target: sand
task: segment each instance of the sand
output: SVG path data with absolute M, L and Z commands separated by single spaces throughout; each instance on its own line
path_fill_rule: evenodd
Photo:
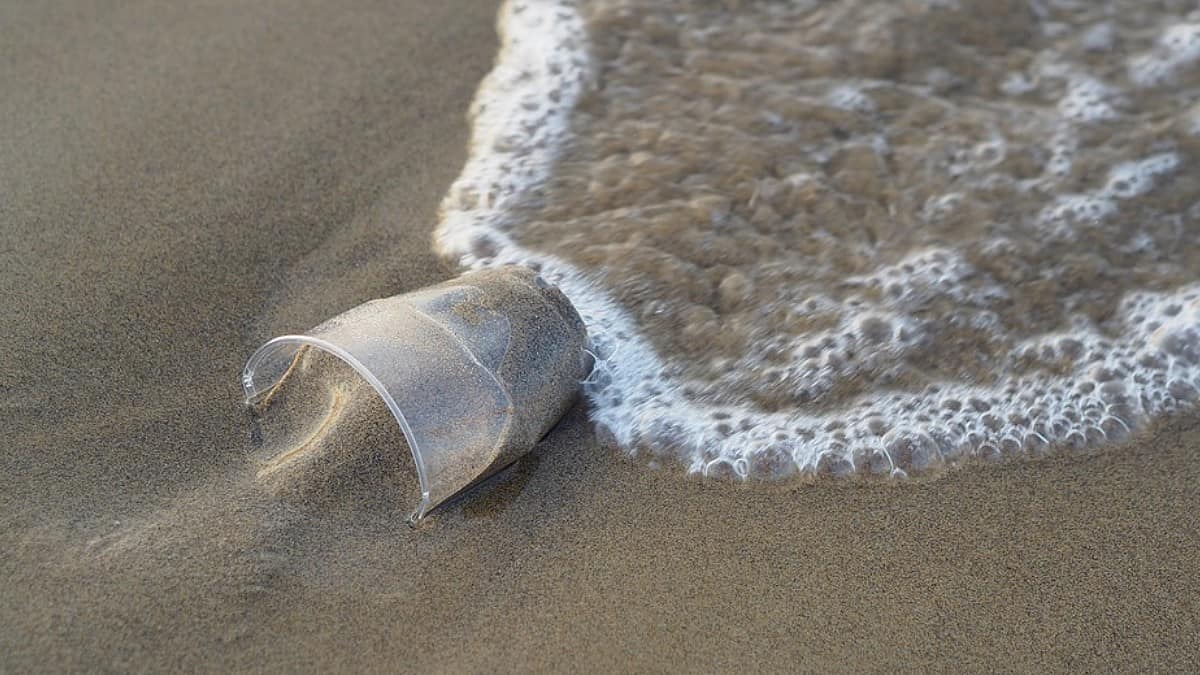
M 13 3 L 0 8 L 0 303 L 0 438 L 0 671 L 177 670 L 862 669 L 1183 669 L 1200 658 L 1200 522 L 1200 416 L 1180 417 L 1104 453 L 962 470 L 935 481 L 905 484 L 811 483 L 771 486 L 696 481 L 671 470 L 652 470 L 599 443 L 577 407 L 533 453 L 465 499 L 454 501 L 411 530 L 394 484 L 396 437 L 380 407 L 362 409 L 366 423 L 338 437 L 357 454 L 324 485 L 280 493 L 255 482 L 267 438 L 241 403 L 238 374 L 246 355 L 271 334 L 308 327 L 363 300 L 416 288 L 451 276 L 428 247 L 438 202 L 465 158 L 467 104 L 496 50 L 490 2 L 238 3 L 222 0 L 202 6 L 150 1 L 105 8 Z

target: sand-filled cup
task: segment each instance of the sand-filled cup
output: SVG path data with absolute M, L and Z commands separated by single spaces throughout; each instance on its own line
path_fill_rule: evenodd
M 285 379 L 307 346 L 328 352 L 350 365 L 383 399 L 405 436 L 413 457 L 421 494 L 412 517 L 415 521 L 458 492 L 513 462 L 537 443 L 571 407 L 590 366 L 585 325 L 564 295 L 531 270 L 515 266 L 473 272 L 436 286 L 401 295 L 370 301 L 332 318 L 303 334 L 278 336 L 264 344 L 249 358 L 241 378 L 248 405 L 263 402 Z

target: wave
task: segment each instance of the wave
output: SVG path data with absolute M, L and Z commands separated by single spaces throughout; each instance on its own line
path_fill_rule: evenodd
M 764 477 L 815 473 L 908 475 L 982 458 L 1041 456 L 1058 447 L 1101 445 L 1200 400 L 1200 188 L 1187 177 L 1200 136 L 1200 108 L 1179 104 L 1197 90 L 1200 23 L 1118 3 L 897 3 L 768 3 L 732 10 L 715 3 L 511 0 L 500 11 L 501 52 L 473 102 L 470 158 L 444 200 L 434 248 L 468 269 L 511 263 L 533 267 L 563 290 L 588 325 L 597 368 L 584 384 L 593 420 L 624 449 L 682 461 L 690 471 Z

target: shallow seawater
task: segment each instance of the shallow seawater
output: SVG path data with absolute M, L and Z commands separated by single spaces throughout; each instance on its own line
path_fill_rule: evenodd
M 738 2 L 599 0 L 581 3 L 514 0 L 501 13 L 504 49 L 475 101 L 472 157 L 445 200 L 437 248 L 469 268 L 513 262 L 534 265 L 564 289 L 588 324 L 599 365 L 587 383 L 594 418 L 626 449 L 680 460 L 692 470 L 769 477 L 801 472 L 909 474 L 981 457 L 1039 456 L 1061 447 L 1099 446 L 1200 400 L 1200 12 L 1193 1 L 969 0 Z

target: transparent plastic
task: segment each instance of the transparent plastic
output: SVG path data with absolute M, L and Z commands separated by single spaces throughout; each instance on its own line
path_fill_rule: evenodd
M 332 318 L 303 334 L 278 336 L 261 346 L 249 359 L 241 376 L 247 404 L 263 403 L 282 382 L 306 345 L 326 351 L 350 365 L 381 396 L 398 423 L 411 450 L 422 494 L 411 519 L 416 522 L 445 500 L 514 461 L 536 444 L 572 405 L 589 367 L 586 330 L 582 321 L 563 294 L 527 268 L 508 267 L 469 273 L 444 284 L 402 295 L 370 301 Z

